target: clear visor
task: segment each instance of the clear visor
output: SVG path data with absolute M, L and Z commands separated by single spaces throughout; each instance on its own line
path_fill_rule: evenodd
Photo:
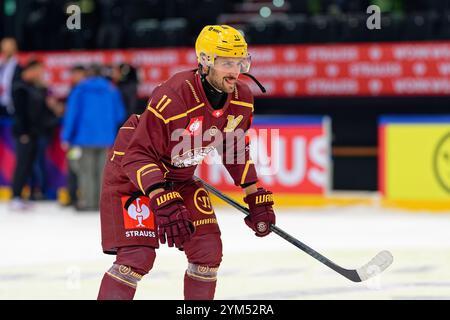
M 251 63 L 251 58 L 252 57 L 248 56 L 244 58 L 224 57 L 219 57 L 221 56 L 214 58 L 214 68 L 219 71 L 233 73 L 245 73 L 249 72 L 250 67 Z

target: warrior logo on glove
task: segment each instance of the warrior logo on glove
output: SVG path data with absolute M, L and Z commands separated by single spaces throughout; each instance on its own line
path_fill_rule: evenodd
M 168 247 L 173 247 L 182 248 L 184 242 L 189 241 L 195 231 L 195 226 L 189 218 L 189 213 L 184 204 L 183 198 L 181 196 L 178 192 L 166 190 L 153 196 L 150 201 L 150 206 L 155 215 L 156 224 L 158 225 L 158 235 L 160 243 L 164 244 L 167 240 Z

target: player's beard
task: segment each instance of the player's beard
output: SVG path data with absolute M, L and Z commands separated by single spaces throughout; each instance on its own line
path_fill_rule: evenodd
M 216 72 L 212 69 L 210 75 L 209 79 L 212 86 L 219 90 L 223 92 L 230 93 L 234 92 L 236 84 L 237 78 L 233 76 L 218 77 Z

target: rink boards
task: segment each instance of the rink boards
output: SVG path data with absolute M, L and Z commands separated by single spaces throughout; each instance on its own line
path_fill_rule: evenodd
M 294 205 L 301 204 L 298 200 L 316 202 L 329 192 L 331 184 L 331 157 L 330 120 L 326 117 L 304 117 L 256 116 L 253 121 L 253 125 L 248 134 L 251 141 L 251 154 L 257 168 L 261 185 L 273 191 L 279 198 L 279 204 Z M 62 203 L 67 199 L 66 184 L 67 166 L 65 157 L 60 145 L 59 131 L 58 129 L 46 147 L 45 160 L 48 188 L 47 197 L 51 199 L 58 199 Z M 0 125 L 0 154 L 5 155 L 0 158 L 0 200 L 8 199 L 10 194 L 9 186 L 11 182 L 15 164 L 14 141 L 10 131 L 11 123 L 4 120 Z M 196 174 L 212 183 L 225 192 L 240 192 L 239 188 L 234 186 L 229 175 L 225 170 L 222 164 L 212 161 L 214 155 L 209 155 L 199 167 Z
M 450 116 L 422 116 L 385 116 L 380 118 L 379 125 L 379 187 L 381 193 L 387 202 L 411 208 L 418 207 L 433 209 L 450 208 Z

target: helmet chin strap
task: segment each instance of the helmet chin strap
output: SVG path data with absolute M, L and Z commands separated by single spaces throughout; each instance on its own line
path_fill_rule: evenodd
M 207 67 L 207 71 L 205 74 L 203 71 L 203 67 L 200 63 L 198 68 L 201 79 L 202 82 L 207 81 L 209 85 L 210 86 L 219 93 L 223 93 L 223 91 L 217 88 L 209 81 L 205 78 L 209 75 L 210 71 L 210 68 L 212 67 Z
M 207 67 L 207 71 L 205 74 L 203 71 L 203 66 L 200 62 L 198 65 L 198 71 L 202 79 L 207 78 L 205 77 L 209 74 L 210 68 L 211 67 Z
M 218 92 L 218 93 L 222 93 L 225 92 L 217 88 L 212 84 L 206 79 L 206 81 L 208 81 L 208 82 L 212 88 Z

